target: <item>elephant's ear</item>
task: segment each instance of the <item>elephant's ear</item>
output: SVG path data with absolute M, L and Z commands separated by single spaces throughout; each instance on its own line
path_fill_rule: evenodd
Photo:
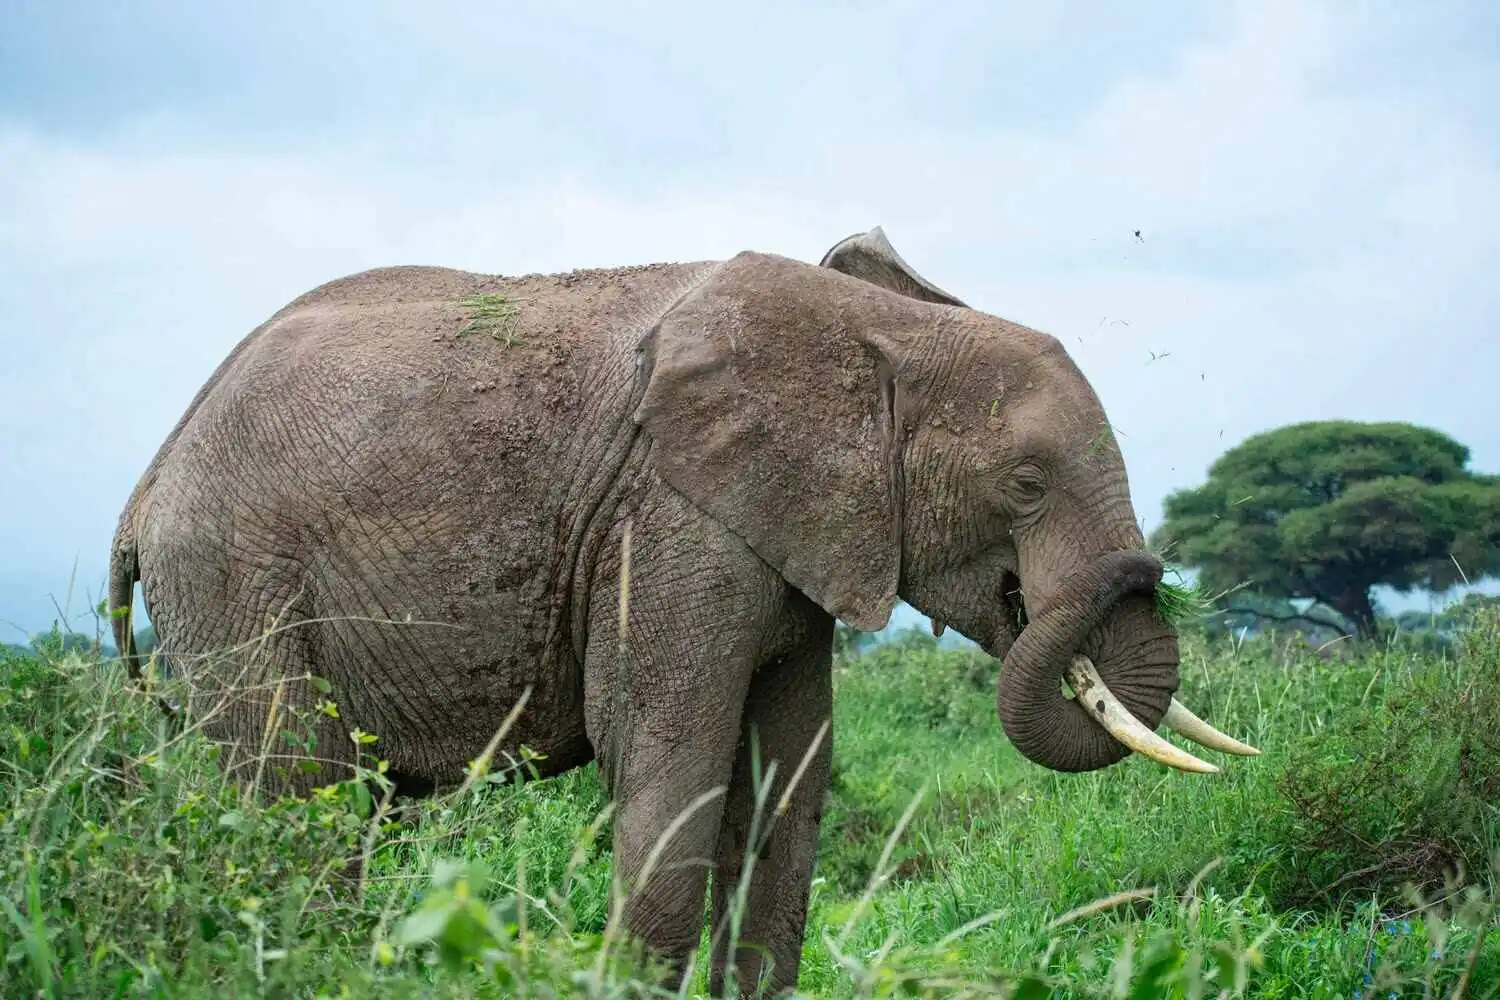
M 923 278 L 896 252 L 880 226 L 867 232 L 850 236 L 839 242 L 824 255 L 820 265 L 861 279 L 906 296 L 933 303 L 967 308 L 965 303 Z
M 636 418 L 653 440 L 651 461 L 664 480 L 738 536 L 791 583 L 828 612 L 860 630 L 877 630 L 887 623 L 896 598 L 901 563 L 899 439 L 892 413 L 901 404 L 895 339 L 912 324 L 913 303 L 832 271 L 773 255 L 742 252 L 667 311 L 641 347 L 647 382 Z

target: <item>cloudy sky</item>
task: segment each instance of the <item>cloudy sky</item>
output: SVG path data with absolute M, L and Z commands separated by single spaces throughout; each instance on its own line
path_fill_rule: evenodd
M 1167 4 L 958 2 L 804 3 L 725 5 L 668 1 L 571 4 L 262 0 L 256 4 L 11 0 L 0 5 L 0 617 L 28 631 L 47 627 L 77 565 L 73 612 L 99 598 L 114 521 L 134 482 L 196 389 L 236 341 L 290 298 L 323 281 L 372 266 L 421 263 L 505 273 L 721 257 L 752 248 L 814 261 L 839 238 L 880 224 L 912 265 L 979 308 L 1059 335 L 1097 387 L 1120 434 L 1141 516 L 1154 526 L 1165 493 L 1200 482 L 1210 461 L 1244 436 L 1291 421 L 1324 418 L 1409 420 L 1439 428 L 1471 446 L 1476 469 L 1500 473 L 1500 91 L 1500 6 L 1492 3 L 1294 2 Z

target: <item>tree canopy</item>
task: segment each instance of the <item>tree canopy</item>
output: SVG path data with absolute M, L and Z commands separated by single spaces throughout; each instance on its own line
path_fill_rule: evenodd
M 1322 421 L 1294 424 L 1251 437 L 1215 461 L 1203 486 L 1174 493 L 1165 500 L 1165 521 L 1153 535 L 1153 545 L 1171 559 L 1198 571 L 1201 586 L 1218 593 L 1248 587 L 1270 597 L 1311 599 L 1336 609 L 1366 638 L 1377 631 L 1371 588 L 1382 584 L 1404 592 L 1418 587 L 1441 592 L 1460 582 L 1500 573 L 1500 478 L 1468 471 L 1469 449 L 1438 431 L 1408 424 Z

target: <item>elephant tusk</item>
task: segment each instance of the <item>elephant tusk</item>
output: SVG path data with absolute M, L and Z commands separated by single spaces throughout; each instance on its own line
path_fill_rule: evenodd
M 1181 770 L 1202 773 L 1219 773 L 1219 768 L 1180 749 L 1147 728 L 1110 692 L 1091 661 L 1086 656 L 1074 655 L 1065 671 L 1065 678 L 1074 692 L 1080 706 L 1117 740 L 1132 750 L 1158 762 Z
M 1203 746 L 1223 752 L 1245 756 L 1257 756 L 1262 752 L 1223 733 L 1197 716 L 1173 697 L 1169 708 L 1162 720 L 1162 724 L 1190 740 Z

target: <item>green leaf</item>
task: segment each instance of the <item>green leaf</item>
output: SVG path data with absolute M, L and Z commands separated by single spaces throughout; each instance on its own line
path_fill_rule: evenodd
M 1054 989 L 1043 979 L 1034 975 L 1026 975 L 1017 981 L 1015 990 L 1012 995 L 1013 1000 L 1044 1000 L 1055 995 Z
M 466 863 L 444 858 L 434 860 L 432 873 L 430 878 L 433 885 L 439 887 L 450 887 L 466 873 L 468 867 Z
M 403 918 L 397 928 L 394 937 L 397 945 L 410 946 L 438 940 L 443 934 L 447 924 L 457 904 L 445 896 Z
M 1234 984 L 1237 968 L 1236 956 L 1227 945 L 1221 944 L 1216 947 L 1214 957 L 1221 987 L 1228 987 Z
M 470 899 L 456 906 L 451 912 L 442 929 L 441 941 L 445 949 L 453 959 L 460 960 L 476 959 L 485 948 L 499 943 L 489 929 L 483 904 L 476 900 Z
M 356 812 L 362 818 L 368 818 L 373 808 L 373 798 L 368 788 L 363 781 L 354 781 L 352 790 Z
M 1169 943 L 1148 955 L 1147 959 L 1138 966 L 1138 972 L 1129 996 L 1133 1000 L 1148 1000 L 1162 995 L 1162 987 L 1172 984 L 1172 973 L 1177 972 L 1186 955 L 1176 943 Z

